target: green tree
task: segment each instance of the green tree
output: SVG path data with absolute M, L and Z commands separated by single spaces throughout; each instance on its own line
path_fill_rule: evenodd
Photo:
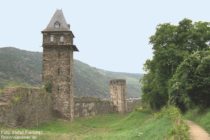
M 154 56 L 153 56 L 152 60 L 147 60 L 145 64 L 145 69 L 146 73 L 142 81 L 143 97 L 143 101 L 149 103 L 153 109 L 159 109 L 163 106 L 167 104 L 169 97 L 168 90 L 169 92 L 169 81 L 173 76 L 181 62 L 187 58 L 191 54 L 197 51 L 208 50 L 209 48 L 208 42 L 210 39 L 210 28 L 208 22 L 198 22 L 194 23 L 188 19 L 184 19 L 177 25 L 172 25 L 168 23 L 158 25 L 156 31 L 154 35 L 150 37 L 150 45 L 152 43 Z
M 183 111 L 194 105 L 204 108 L 210 107 L 210 101 L 209 103 L 210 97 L 210 51 L 199 51 L 194 53 L 188 57 L 181 63 L 177 69 L 177 70 L 170 82 L 169 86 L 170 102 L 173 103 L 179 107 Z

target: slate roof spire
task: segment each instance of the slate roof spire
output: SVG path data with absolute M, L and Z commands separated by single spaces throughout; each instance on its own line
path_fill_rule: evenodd
M 50 21 L 48 25 L 44 30 L 45 31 L 70 31 L 70 25 L 68 24 L 67 23 L 63 14 L 62 10 L 58 10 L 60 9 L 56 10 L 56 11 Z

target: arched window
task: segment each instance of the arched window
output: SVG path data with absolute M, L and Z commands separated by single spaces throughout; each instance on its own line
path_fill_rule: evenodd
M 50 42 L 53 42 L 54 40 L 54 36 L 52 34 L 50 37 Z
M 54 25 L 54 28 L 58 29 L 59 27 L 60 29 L 60 24 L 57 20 Z
M 60 42 L 64 42 L 64 36 L 61 36 L 60 38 Z

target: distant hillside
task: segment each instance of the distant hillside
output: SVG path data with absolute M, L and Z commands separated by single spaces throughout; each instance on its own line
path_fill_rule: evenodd
M 4 48 L 0 48 L 0 87 L 16 84 L 27 84 L 35 86 L 41 86 L 41 80 L 42 58 L 42 53 L 38 52 L 32 52 L 21 50 L 11 47 L 6 47 Z M 127 80 L 128 97 L 139 97 L 141 93 L 139 84 L 139 80 L 142 76 L 140 74 L 120 73 L 107 71 L 95 68 L 88 65 L 77 60 L 75 60 L 75 96 L 94 96 L 104 98 L 109 98 L 109 80 L 116 78 L 123 78 Z

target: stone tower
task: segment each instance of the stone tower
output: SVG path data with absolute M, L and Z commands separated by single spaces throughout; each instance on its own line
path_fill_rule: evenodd
M 111 80 L 110 83 L 110 92 L 111 100 L 113 104 L 116 108 L 116 110 L 120 113 L 125 113 L 126 111 L 126 80 L 120 79 L 113 79 L 115 80 Z
M 62 10 L 57 10 L 50 21 L 47 27 L 42 31 L 43 37 L 43 65 L 42 78 L 45 85 L 49 86 L 53 101 L 53 110 L 56 116 L 68 119 L 73 119 L 74 115 L 74 100 L 73 95 L 74 97 L 73 84 L 73 52 L 78 51 L 77 47 L 73 44 L 73 40 L 74 36 L 70 29 L 70 25 L 66 21 L 63 14 Z

